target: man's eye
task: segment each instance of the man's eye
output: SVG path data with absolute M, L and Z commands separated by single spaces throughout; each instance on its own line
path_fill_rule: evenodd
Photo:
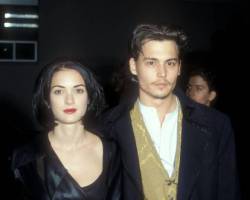
M 153 61 L 148 61 L 147 60 L 146 65 L 151 66 L 152 66 L 156 63 Z
M 79 95 L 80 94 L 84 93 L 84 89 L 80 88 L 77 88 L 76 91 Z
M 172 61 L 168 61 L 170 62 L 167 62 L 167 66 L 172 66 L 172 67 L 176 66 L 177 62 Z
M 202 91 L 204 89 L 201 87 L 197 87 L 197 89 L 196 87 L 197 91 Z

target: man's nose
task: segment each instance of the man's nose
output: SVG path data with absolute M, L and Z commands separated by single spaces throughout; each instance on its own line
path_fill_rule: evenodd
M 196 94 L 196 90 L 193 88 L 192 87 L 189 91 L 189 95 L 190 97 L 194 97 Z
M 189 85 L 186 90 L 186 95 L 190 97 L 191 97 L 192 89 L 191 85 L 190 87 Z
M 158 76 L 165 77 L 167 73 L 166 68 L 164 65 L 165 64 L 158 64 L 157 68 L 157 72 Z

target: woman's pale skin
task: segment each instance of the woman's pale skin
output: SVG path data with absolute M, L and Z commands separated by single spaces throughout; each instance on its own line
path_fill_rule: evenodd
M 88 103 L 88 96 L 84 80 L 80 73 L 72 69 L 62 69 L 54 74 L 51 81 L 50 100 L 50 104 L 56 123 L 57 124 L 53 130 L 49 132 L 48 137 L 51 145 L 61 162 L 68 172 L 78 184 L 82 187 L 89 185 L 95 181 L 99 177 L 102 172 L 103 152 L 103 147 L 100 138 L 85 129 L 82 120 L 86 112 Z

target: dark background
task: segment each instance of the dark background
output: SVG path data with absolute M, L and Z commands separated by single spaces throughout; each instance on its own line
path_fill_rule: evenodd
M 8 156 L 13 148 L 30 137 L 36 129 L 32 117 L 31 99 L 34 82 L 42 66 L 57 57 L 65 56 L 87 61 L 98 76 L 105 89 L 108 101 L 112 107 L 115 101 L 110 88 L 110 82 L 113 72 L 123 66 L 127 58 L 129 41 L 133 28 L 139 23 L 170 23 L 179 25 L 186 31 L 190 38 L 190 44 L 183 67 L 182 80 L 185 80 L 185 75 L 191 63 L 206 63 L 217 74 L 217 84 L 219 96 L 216 107 L 231 118 L 235 133 L 238 163 L 243 199 L 249 199 L 247 180 L 248 169 L 247 158 L 247 141 L 248 128 L 247 124 L 248 114 L 248 86 L 248 70 L 249 26 L 249 9 L 245 2 L 233 0 L 203 0 L 143 1 L 123 1 L 107 0 L 103 1 L 91 0 L 71 0 L 41 0 L 39 4 L 38 63 L 8 63 L 0 62 L 0 96 L 2 136 L 1 141 L 1 153 L 4 157 L 3 173 L 6 178 L 6 187 L 11 188 L 12 184 L 9 173 Z

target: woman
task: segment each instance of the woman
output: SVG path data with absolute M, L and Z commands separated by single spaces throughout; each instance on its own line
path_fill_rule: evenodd
M 192 99 L 198 103 L 208 106 L 211 106 L 214 102 L 216 98 L 217 94 L 215 87 L 214 81 L 214 77 L 212 73 L 203 68 L 199 68 L 191 72 L 189 76 L 187 89 L 186 92 L 187 96 L 188 96 Z
M 119 199 L 119 159 L 117 153 L 116 147 L 114 143 L 86 129 L 84 121 L 86 117 L 86 112 L 93 111 L 97 113 L 101 110 L 103 100 L 102 90 L 88 69 L 80 64 L 72 61 L 55 62 L 49 65 L 42 70 L 36 84 L 33 102 L 34 113 L 38 121 L 44 129 L 45 135 L 36 139 L 33 143 L 15 151 L 13 158 L 13 168 L 16 178 L 22 182 L 25 198 L 38 200 L 39 199 L 45 200 L 49 199 L 58 200 L 69 199 L 76 200 L 85 199 L 90 200 Z

